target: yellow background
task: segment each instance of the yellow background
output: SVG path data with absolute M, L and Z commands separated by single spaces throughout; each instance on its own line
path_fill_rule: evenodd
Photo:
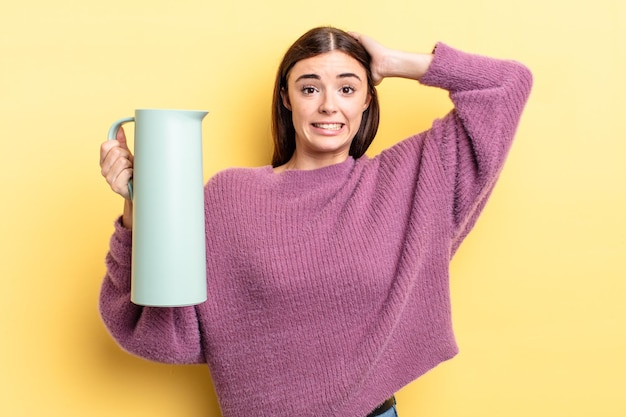
M 398 393 L 401 417 L 525 416 L 626 416 L 626 188 L 626 137 L 624 128 L 626 4 L 620 0 L 569 0 L 305 1 L 24 0 L 0 5 L 0 173 L 2 196 L 0 219 L 0 332 L 0 416 L 219 416 L 207 367 L 153 364 L 122 352 L 106 333 L 96 308 L 108 238 L 123 201 L 109 190 L 99 173 L 98 154 L 110 123 L 140 107 L 200 108 L 211 111 L 203 123 L 205 176 L 232 165 L 255 166 L 267 163 L 271 154 L 269 110 L 275 68 L 287 46 L 306 30 L 323 23 L 367 33 L 390 47 L 427 53 L 438 39 L 470 52 L 520 60 L 534 71 L 535 85 L 507 165 L 485 213 L 453 262 L 452 292 L 455 327 L 462 353 Z M 382 126 L 371 155 L 428 125 L 451 107 L 445 93 L 403 80 L 386 80 L 381 86 Z

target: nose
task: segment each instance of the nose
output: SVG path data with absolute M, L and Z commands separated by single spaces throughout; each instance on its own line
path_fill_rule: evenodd
M 332 114 L 336 112 L 337 112 L 336 105 L 333 95 L 328 93 L 324 93 L 322 97 L 322 100 L 320 104 L 319 111 L 320 113 L 327 114 Z

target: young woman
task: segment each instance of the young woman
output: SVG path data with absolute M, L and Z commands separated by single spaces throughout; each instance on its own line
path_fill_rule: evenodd
M 197 306 L 169 308 L 141 307 L 130 302 L 132 208 L 126 185 L 132 174 L 132 160 L 123 132 L 101 146 L 101 171 L 113 190 L 125 198 L 124 215 L 115 223 L 100 300 L 101 315 L 113 337 L 125 349 L 144 358 L 169 363 L 208 363 L 224 417 L 396 416 L 393 393 L 458 352 L 451 323 L 448 277 L 449 262 L 484 206 L 503 165 L 532 84 L 531 73 L 520 63 L 467 54 L 439 42 L 432 54 L 413 54 L 386 48 L 368 37 L 322 26 L 306 33 L 289 48 L 278 70 L 273 101 L 274 158 L 271 165 L 255 168 L 234 168 L 218 173 L 205 186 L 208 301 Z M 379 109 L 375 86 L 387 77 L 400 77 L 448 90 L 455 108 L 428 130 L 401 141 L 372 159 L 364 154 L 377 132 Z

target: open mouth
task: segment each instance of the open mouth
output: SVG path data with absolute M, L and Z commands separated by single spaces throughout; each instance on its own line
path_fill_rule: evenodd
M 313 123 L 313 126 L 320 129 L 336 131 L 340 130 L 344 125 L 343 123 Z

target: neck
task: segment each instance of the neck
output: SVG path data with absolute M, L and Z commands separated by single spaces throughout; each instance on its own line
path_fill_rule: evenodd
M 341 163 L 346 161 L 349 155 L 344 153 L 336 155 L 325 155 L 322 157 L 317 157 L 313 155 L 302 155 L 296 150 L 290 160 L 285 164 L 275 168 L 274 171 L 278 173 L 287 170 L 314 170 Z

